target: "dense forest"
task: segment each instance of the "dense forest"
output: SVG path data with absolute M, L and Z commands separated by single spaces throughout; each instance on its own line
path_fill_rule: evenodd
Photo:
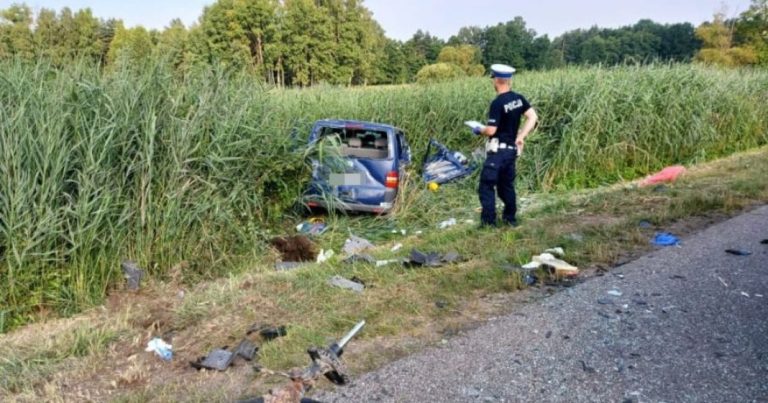
M 715 14 L 712 20 L 696 27 L 689 23 L 660 24 L 650 20 L 642 20 L 631 26 L 616 28 L 593 27 L 571 31 L 553 39 L 530 28 L 522 17 L 487 27 L 467 26 L 446 40 L 419 30 L 407 42 L 389 39 L 361 0 L 219 0 L 204 9 L 198 22 L 188 27 L 176 18 L 164 30 L 148 30 L 143 27 L 126 27 L 121 20 L 96 18 L 90 9 L 34 10 L 20 2 L 0 11 L 0 58 L 14 57 L 29 60 L 45 59 L 55 66 L 83 60 L 101 64 L 106 70 L 121 65 L 139 67 L 147 61 L 163 58 L 175 65 L 180 72 L 212 64 L 249 71 L 271 85 L 305 86 L 321 83 L 340 85 L 395 84 L 484 74 L 490 63 L 507 63 L 524 70 L 557 68 L 566 65 L 601 65 L 697 61 L 728 66 L 749 65 L 768 66 L 768 0 L 752 0 L 751 7 L 737 18 L 727 20 L 722 13 Z

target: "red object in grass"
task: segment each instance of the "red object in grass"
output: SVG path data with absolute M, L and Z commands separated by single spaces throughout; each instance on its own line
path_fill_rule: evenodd
M 657 173 L 647 177 L 640 182 L 638 186 L 648 186 L 666 182 L 673 182 L 679 178 L 686 170 L 686 168 L 678 165 L 679 166 L 671 166 L 664 169 Z

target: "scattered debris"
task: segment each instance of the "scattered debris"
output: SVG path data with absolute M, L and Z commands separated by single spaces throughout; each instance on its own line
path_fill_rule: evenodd
M 323 263 L 327 261 L 332 257 L 335 255 L 334 251 L 330 249 L 328 250 L 321 249 L 321 250 L 317 257 L 316 262 L 319 263 Z
M 410 254 L 409 258 L 403 263 L 408 267 L 418 266 L 431 267 L 439 267 L 446 263 L 455 263 L 461 261 L 462 257 L 456 252 L 450 252 L 443 255 L 436 252 L 424 253 L 416 249 L 413 249 Z
M 398 243 L 392 247 L 391 250 L 393 252 L 395 252 L 399 250 L 403 247 L 403 245 L 402 243 Z
M 728 249 L 724 251 L 726 252 L 726 253 L 738 256 L 748 256 L 752 254 L 751 252 L 742 250 L 730 249 Z
M 346 279 L 340 276 L 334 276 L 327 282 L 332 286 L 351 290 L 357 293 L 362 293 L 365 287 L 363 284 Z
M 584 235 L 580 233 L 571 233 L 567 235 L 566 234 L 566 239 L 576 242 L 580 243 L 584 241 Z
M 643 187 L 668 182 L 674 182 L 686 171 L 685 167 L 679 165 L 677 166 L 672 166 L 665 168 L 657 173 L 649 176 L 639 182 L 639 186 Z
M 470 164 L 468 158 L 458 151 L 452 151 L 434 139 L 430 139 L 424 160 L 423 169 L 423 178 L 426 183 L 438 185 L 434 190 L 439 189 L 439 185 L 459 179 L 471 174 L 475 168 L 475 164 Z M 435 152 L 432 155 L 433 147 Z
M 351 256 L 350 256 L 343 260 L 344 263 L 352 264 L 357 263 L 369 263 L 371 264 L 376 263 L 376 260 L 371 256 L 367 254 L 355 254 Z
M 275 269 L 278 271 L 288 271 L 296 269 L 306 264 L 302 262 L 277 262 L 275 265 Z
M 442 309 L 448 306 L 448 302 L 447 302 L 443 300 L 439 300 L 435 302 L 435 306 L 440 309 Z
M 257 352 L 259 348 L 253 343 L 247 339 L 243 339 L 235 350 L 235 354 L 241 357 L 247 361 L 251 361 L 254 359 Z
M 768 239 L 763 239 L 761 242 L 761 244 L 766 245 L 768 245 Z
M 765 297 L 761 294 L 755 294 L 755 297 L 761 298 Z
M 741 295 L 746 297 L 749 298 L 750 298 L 750 294 L 747 293 L 742 291 L 741 294 Z
M 281 260 L 287 262 L 312 262 L 316 260 L 317 252 L 313 242 L 303 235 L 295 235 L 297 236 L 283 237 L 278 237 L 271 239 L 269 243 L 280 253 L 282 258 Z
M 286 326 L 279 326 L 263 325 L 255 324 L 250 327 L 246 333 L 246 335 L 250 335 L 254 333 L 258 332 L 263 339 L 267 341 L 273 340 L 280 337 L 287 335 L 287 330 Z
M 127 288 L 132 291 L 135 291 L 139 289 L 141 280 L 144 275 L 144 270 L 141 269 L 135 261 L 126 260 L 121 263 L 121 268 L 123 272 L 124 277 L 127 281 Z
M 455 225 L 457 224 L 457 220 L 455 218 L 451 218 L 449 219 L 444 221 L 440 223 L 439 223 L 438 227 L 441 229 L 445 229 Z
M 598 304 L 603 305 L 609 305 L 613 304 L 613 300 L 609 298 L 599 298 L 597 301 Z
M 681 280 L 685 280 L 688 279 L 684 276 L 680 275 L 674 275 L 669 277 L 671 279 Z
M 551 338 L 551 337 L 553 333 L 552 331 L 547 331 L 545 335 L 546 340 L 547 339 Z
M 247 339 L 243 339 L 233 351 L 228 351 L 226 347 L 212 350 L 207 356 L 198 358 L 199 359 L 189 364 L 194 368 L 200 370 L 202 369 L 224 371 L 231 365 L 238 356 L 247 361 L 252 361 L 260 348 Z
M 556 248 L 551 248 L 544 251 L 545 253 L 549 253 L 555 255 L 561 256 L 561 257 L 565 256 L 565 253 L 563 248 L 561 247 L 554 247 Z
M 443 262 L 448 263 L 455 263 L 459 262 L 463 260 L 462 256 L 457 253 L 459 252 L 451 251 L 445 254 L 444 254 L 442 258 Z
M 320 235 L 326 231 L 328 227 L 321 218 L 312 218 L 308 220 L 297 225 L 296 230 L 302 234 L 313 235 Z
M 375 246 L 366 239 L 352 235 L 349 239 L 346 240 L 343 249 L 344 255 L 351 256 L 372 248 Z
M 718 279 L 726 288 L 729 287 L 727 283 L 726 283 L 724 279 L 723 279 L 719 276 L 717 276 Z
M 247 402 L 294 402 L 305 401 L 304 394 L 315 386 L 321 377 L 325 376 L 328 380 L 336 385 L 345 385 L 349 383 L 349 378 L 346 372 L 346 368 L 341 359 L 345 345 L 366 325 L 364 320 L 355 326 L 350 332 L 337 342 L 324 349 L 313 347 L 307 350 L 312 362 L 307 369 L 295 368 L 291 369 L 287 375 L 290 379 L 285 386 L 270 390 L 269 393 L 259 398 L 248 399 Z
M 607 294 L 613 296 L 620 297 L 624 294 L 620 291 L 615 289 L 607 292 Z
M 193 368 L 200 370 L 202 369 L 224 371 L 229 367 L 234 360 L 235 356 L 234 352 L 227 351 L 226 349 L 215 349 L 206 356 L 198 358 L 198 360 L 190 363 Z
M 391 264 L 396 263 L 400 263 L 403 261 L 396 259 L 392 259 L 390 260 L 386 260 L 376 261 L 375 263 L 377 268 L 378 267 L 382 267 Z
M 579 272 L 578 268 L 562 260 L 555 258 L 552 254 L 546 253 L 541 254 L 541 255 L 533 257 L 533 261 L 540 263 L 543 265 L 554 268 L 556 275 L 561 276 L 576 276 Z
M 655 245 L 660 246 L 674 246 L 679 245 L 680 242 L 678 238 L 671 234 L 667 233 L 657 233 L 652 241 Z
M 159 357 L 165 361 L 170 361 L 173 356 L 172 345 L 166 343 L 163 339 L 159 338 L 154 338 L 149 341 L 145 350 L 145 351 L 149 352 L 153 352 Z

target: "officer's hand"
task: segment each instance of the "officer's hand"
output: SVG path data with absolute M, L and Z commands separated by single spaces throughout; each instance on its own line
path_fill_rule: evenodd
M 483 126 L 477 126 L 472 129 L 472 132 L 476 135 L 480 135 L 483 131 L 486 128 Z
M 522 153 L 524 146 L 524 140 L 519 138 L 517 138 L 515 144 L 516 144 L 517 152 L 518 155 L 522 154 Z

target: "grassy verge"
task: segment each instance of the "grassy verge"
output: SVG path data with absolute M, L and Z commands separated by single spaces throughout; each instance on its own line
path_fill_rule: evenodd
M 270 229 L 285 228 L 310 175 L 303 145 L 313 120 L 324 118 L 351 118 L 391 123 L 404 129 L 418 165 L 431 136 L 465 153 L 480 145 L 461 122 L 483 117 L 494 94 L 487 77 L 428 86 L 406 86 L 375 89 L 320 88 L 272 91 L 247 76 L 208 70 L 181 76 L 161 63 L 106 73 L 81 63 L 61 69 L 2 60 L 0 79 L 0 333 L 51 315 L 71 315 L 102 302 L 109 289 L 122 280 L 118 262 L 126 257 L 140 262 L 154 278 L 165 278 L 179 261 L 189 261 L 187 277 L 212 280 L 246 266 L 266 253 Z M 760 69 L 723 70 L 691 65 L 659 65 L 609 68 L 577 68 L 520 74 L 513 87 L 531 100 L 542 119 L 526 148 L 518 189 L 529 191 L 579 189 L 638 177 L 670 164 L 703 162 L 768 144 L 768 72 Z M 391 225 L 428 228 L 439 216 L 462 213 L 459 208 L 476 205 L 469 182 L 435 195 L 409 191 L 397 222 L 383 221 L 378 229 Z M 351 220 L 340 224 L 371 233 L 369 220 Z M 336 247 L 346 234 L 340 230 L 329 239 Z
M 585 269 L 581 278 L 587 279 L 600 271 L 651 249 L 649 240 L 658 229 L 682 236 L 724 218 L 768 201 L 768 147 L 693 168 L 681 181 L 664 187 L 639 189 L 627 184 L 586 191 L 527 195 L 523 226 L 517 229 L 481 230 L 462 221 L 477 218 L 475 197 L 468 183 L 444 186 L 438 193 L 430 193 L 415 185 L 404 196 L 401 213 L 392 218 L 328 217 L 332 229 L 317 240 L 320 246 L 338 251 L 350 232 L 371 238 L 379 246 L 372 254 L 381 259 L 402 255 L 412 248 L 442 252 L 455 250 L 469 259 L 465 263 L 433 269 L 408 269 L 397 266 L 378 268 L 365 264 L 345 265 L 338 259 L 286 273 L 271 272 L 269 255 L 240 274 L 222 280 L 190 286 L 185 282 L 184 264 L 168 282 L 148 284 L 139 294 L 112 293 L 106 306 L 75 318 L 31 325 L 0 338 L 0 395 L 10 400 L 70 400 L 169 401 L 174 400 L 207 401 L 228 400 L 263 391 L 282 378 L 257 374 L 249 365 L 238 364 L 225 373 L 198 373 L 187 364 L 213 347 L 236 344 L 253 323 L 287 324 L 289 335 L 261 345 L 259 364 L 276 371 L 307 364 L 305 349 L 339 336 L 361 318 L 370 323 L 347 351 L 346 360 L 356 374 L 450 336 L 490 316 L 511 310 L 515 302 L 535 300 L 558 288 L 540 285 L 520 293 L 521 278 L 502 269 L 503 265 L 525 263 L 531 255 L 553 246 L 564 246 L 569 261 Z M 173 341 L 176 357 L 172 363 L 164 363 L 142 350 L 149 338 L 159 334 Z M 325 281 L 335 274 L 363 279 L 369 286 L 362 295 L 329 287 Z M 460 224 L 445 230 L 436 229 L 440 220 L 456 217 Z M 389 250 L 396 242 L 405 244 L 400 253 Z M 652 223 L 651 229 L 637 226 L 642 219 Z M 406 235 L 391 232 L 406 228 Z

